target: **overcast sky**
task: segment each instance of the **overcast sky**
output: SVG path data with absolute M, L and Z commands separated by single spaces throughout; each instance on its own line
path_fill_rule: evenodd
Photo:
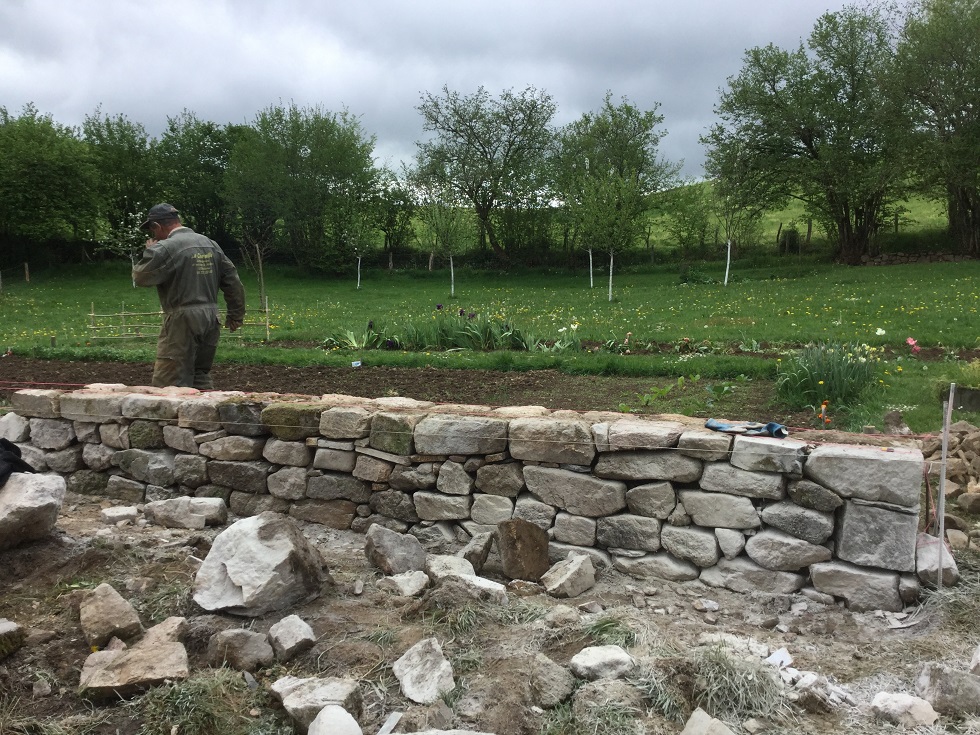
M 530 86 L 550 93 L 559 108 L 555 123 L 564 124 L 600 106 L 607 90 L 647 111 L 657 104 L 664 118 L 662 152 L 671 161 L 685 160 L 685 175 L 700 176 L 703 153 L 698 140 L 714 119 L 713 108 L 728 77 L 739 73 L 745 49 L 770 43 L 795 48 L 822 13 L 843 8 L 845 0 L 330 0 L 164 0 L 0 0 L 0 104 L 16 115 L 28 101 L 62 124 L 77 125 L 100 104 L 104 113 L 125 115 L 159 136 L 167 119 L 185 108 L 218 123 L 249 123 L 258 110 L 281 102 L 354 113 L 375 140 L 378 162 L 395 165 L 411 159 L 423 131 L 417 108 L 422 92 L 438 93 L 444 85 L 466 95 L 483 86 L 493 95 Z

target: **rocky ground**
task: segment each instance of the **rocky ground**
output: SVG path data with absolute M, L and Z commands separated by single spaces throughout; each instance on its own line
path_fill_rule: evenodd
M 703 676 L 725 676 L 697 667 L 705 635 L 722 633 L 757 641 L 770 652 L 785 648 L 798 671 L 812 672 L 848 694 L 839 703 L 804 697 L 787 688 L 787 719 L 779 720 L 772 706 L 723 717 L 734 732 L 805 733 L 881 733 L 898 729 L 874 719 L 869 703 L 881 691 L 914 693 L 914 683 L 925 662 L 942 661 L 957 669 L 967 669 L 976 646 L 980 566 L 973 551 L 956 552 L 964 583 L 898 615 L 852 612 L 799 595 L 738 594 L 701 585 L 632 579 L 610 570 L 600 572 L 596 586 L 573 600 L 558 600 L 532 589 L 525 597 L 514 592 L 508 607 L 447 602 L 434 592 L 414 600 L 377 589 L 381 574 L 364 555 L 364 535 L 299 524 L 321 553 L 333 579 L 313 602 L 253 621 L 203 612 L 190 598 L 194 575 L 219 529 L 188 531 L 142 523 L 109 526 L 100 515 L 112 501 L 68 494 L 52 537 L 0 553 L 0 615 L 27 628 L 27 645 L 0 661 L 0 732 L 4 735 L 135 735 L 142 731 L 192 735 L 187 729 L 146 729 L 162 717 L 144 697 L 92 705 L 77 695 L 80 670 L 90 651 L 80 628 L 78 606 L 86 590 L 108 581 L 137 608 L 145 628 L 175 614 L 189 617 L 188 649 L 192 671 L 205 671 L 207 639 L 216 631 L 243 626 L 263 632 L 285 615 L 295 612 L 313 627 L 317 645 L 294 660 L 256 672 L 257 686 L 253 692 L 237 677 L 244 699 L 229 696 L 250 733 L 291 733 L 292 725 L 265 688 L 283 675 L 351 677 L 361 682 L 365 703 L 362 731 L 374 735 L 392 712 L 404 713 L 396 732 L 457 727 L 504 735 L 625 735 L 629 733 L 677 733 L 683 728 L 649 697 L 628 699 L 629 713 L 601 701 L 616 691 L 577 696 L 577 707 L 535 710 L 527 683 L 538 652 L 565 667 L 582 648 L 629 634 L 628 647 L 647 678 L 664 671 L 674 684 L 683 719 L 706 689 L 724 692 L 721 681 L 705 682 Z M 371 397 L 396 394 L 433 400 L 546 405 L 553 408 L 608 409 L 625 393 L 642 389 L 621 379 L 583 378 L 537 373 L 491 373 L 377 368 L 359 371 L 228 366 L 215 369 L 218 388 L 307 393 L 344 392 Z M 391 666 L 413 643 L 436 636 L 455 670 L 457 689 L 433 706 L 414 705 L 401 694 Z M 69 386 L 91 382 L 145 383 L 149 365 L 54 363 L 11 357 L 0 359 L 0 388 L 12 389 L 18 381 Z M 980 722 L 946 715 L 924 733 L 980 733 Z M 463 545 L 433 532 L 424 535 L 424 545 L 432 553 L 453 553 Z M 482 574 L 503 583 L 499 558 L 494 552 Z M 740 419 L 773 420 L 763 414 Z
M 0 733 L 138 733 L 146 719 L 138 701 L 91 705 L 76 695 L 81 667 L 90 652 L 79 627 L 78 604 L 83 591 L 107 581 L 136 606 L 146 628 L 170 615 L 187 615 L 192 622 L 187 644 L 193 671 L 206 669 L 206 644 L 213 632 L 244 625 L 263 632 L 287 613 L 296 613 L 311 625 L 319 642 L 294 661 L 257 672 L 259 690 L 285 674 L 351 677 L 361 681 L 365 700 L 364 733 L 376 733 L 391 712 L 404 712 L 399 731 L 455 726 L 504 735 L 604 732 L 625 734 L 629 729 L 586 729 L 565 714 L 534 711 L 527 683 L 535 654 L 543 653 L 562 666 L 583 648 L 625 628 L 637 636 L 629 650 L 649 672 L 669 664 L 691 676 L 690 658 L 705 634 L 724 633 L 756 640 L 772 651 L 785 647 L 799 671 L 812 671 L 848 692 L 854 703 L 791 705 L 790 722 L 769 724 L 772 733 L 878 733 L 887 728 L 871 716 L 870 701 L 878 691 L 911 692 L 923 662 L 942 660 L 959 669 L 967 667 L 976 644 L 975 619 L 961 620 L 946 607 L 930 604 L 906 610 L 907 615 L 857 614 L 798 595 L 738 594 L 690 583 L 639 581 L 605 570 L 594 588 L 574 600 L 557 600 L 539 592 L 512 598 L 509 606 L 452 605 L 446 610 L 435 593 L 416 601 L 376 589 L 381 574 L 364 557 L 364 536 L 302 523 L 304 532 L 321 552 L 333 578 L 317 601 L 254 621 L 205 613 L 190 600 L 194 574 L 218 530 L 186 531 L 139 523 L 115 527 L 100 520 L 108 501 L 69 494 L 53 536 L 46 540 L 0 553 L 0 616 L 19 622 L 30 630 L 27 645 L 0 663 Z M 456 670 L 457 690 L 442 703 L 424 707 L 402 697 L 390 666 L 414 643 L 436 635 Z M 242 714 L 255 720 L 257 732 L 292 732 L 273 699 L 257 697 Z M 682 729 L 642 701 L 631 718 L 641 733 L 674 733 Z M 980 725 L 947 718 L 924 732 L 980 732 Z M 424 541 L 429 551 L 450 553 L 462 546 L 432 533 Z M 501 581 L 499 558 L 493 553 L 483 575 Z M 974 569 L 971 552 L 961 552 L 965 570 Z M 747 715 L 728 723 L 738 733 Z M 681 691 L 697 686 L 682 682 Z M 756 715 L 764 723 L 769 711 Z

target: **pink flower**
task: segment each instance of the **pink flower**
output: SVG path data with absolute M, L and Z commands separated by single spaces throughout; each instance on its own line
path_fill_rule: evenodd
M 911 351 L 915 354 L 919 353 L 921 351 L 921 347 L 917 345 L 913 345 L 911 349 Z
M 910 347 L 914 347 L 917 345 L 917 341 L 913 338 L 912 337 L 908 337 L 906 341 L 906 342 Z

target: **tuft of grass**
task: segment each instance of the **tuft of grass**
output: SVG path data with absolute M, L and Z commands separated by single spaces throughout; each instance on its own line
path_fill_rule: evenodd
M 608 704 L 592 708 L 583 716 L 576 716 L 571 705 L 566 702 L 546 712 L 539 735 L 639 735 L 642 731 L 637 718 L 641 714 L 630 708 L 615 704 Z
M 738 658 L 721 646 L 710 646 L 694 650 L 692 659 L 693 671 L 693 707 L 700 707 L 714 717 L 731 721 L 741 721 L 753 717 L 765 717 L 771 719 L 779 719 L 788 715 L 789 708 L 782 694 L 782 683 L 774 668 L 759 660 Z
M 176 731 L 184 735 L 292 735 L 293 725 L 273 715 L 263 690 L 250 690 L 239 672 L 223 668 L 196 673 L 184 681 L 154 688 L 141 698 L 130 704 L 135 710 L 134 719 L 142 723 L 137 735 L 170 735 Z M 266 712 L 261 717 L 253 718 L 242 715 L 253 709 Z
M 156 584 L 144 595 L 139 599 L 134 601 L 134 606 L 140 614 L 146 617 L 154 624 L 159 623 L 170 617 L 177 616 L 187 616 L 190 612 L 192 607 L 191 600 L 192 588 L 187 580 L 173 579 Z
M 669 668 L 657 669 L 642 667 L 635 677 L 630 678 L 630 682 L 641 694 L 650 709 L 670 721 L 682 724 L 686 721 L 691 711 L 687 696 L 678 678 Z
M 398 633 L 395 629 L 387 627 L 379 627 L 374 630 L 367 633 L 363 636 L 364 640 L 374 643 L 384 650 L 388 650 L 398 641 Z
M 955 559 L 960 575 L 960 580 L 954 587 L 944 586 L 941 591 L 936 589 L 924 589 L 924 608 L 938 614 L 941 618 L 944 626 L 956 631 L 972 635 L 976 627 L 976 622 L 980 617 L 980 553 L 970 550 L 956 552 Z
M 601 645 L 617 645 L 625 649 L 634 646 L 637 638 L 636 634 L 628 624 L 618 618 L 610 617 L 602 617 L 592 622 L 586 626 L 584 631 L 592 640 Z

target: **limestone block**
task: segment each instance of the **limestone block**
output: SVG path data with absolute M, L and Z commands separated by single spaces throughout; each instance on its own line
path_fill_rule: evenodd
M 263 494 L 267 492 L 267 477 L 273 467 L 270 463 L 263 461 L 242 462 L 234 461 L 210 460 L 207 465 L 209 478 L 212 483 L 225 486 L 241 492 L 257 494 Z
M 99 428 L 99 434 L 102 443 L 111 448 L 124 450 L 129 449 L 128 426 L 121 424 L 102 424 Z
M 129 427 L 129 433 L 130 447 L 137 449 L 159 449 L 167 446 L 164 439 L 163 427 L 160 422 L 140 419 L 132 421 Z
M 830 550 L 824 546 L 813 544 L 776 529 L 766 529 L 746 540 L 745 550 L 748 556 L 759 565 L 768 569 L 783 571 L 797 571 L 814 563 L 828 561 L 832 558 Z
M 556 515 L 554 522 L 554 530 L 553 537 L 555 541 L 580 546 L 594 546 L 596 542 L 597 524 L 596 519 L 561 512 Z
M 653 552 L 659 551 L 661 547 L 660 530 L 660 521 L 654 518 L 629 514 L 619 514 L 611 516 L 598 518 L 596 522 L 596 540 L 599 545 L 608 548 L 632 549 Z
M 876 567 L 903 572 L 915 572 L 915 551 L 918 526 L 918 513 L 902 507 L 880 503 L 870 503 L 855 498 L 846 502 L 840 514 L 836 539 L 836 554 L 839 559 L 863 566 Z
M 200 454 L 212 459 L 227 461 L 248 461 L 262 459 L 266 440 L 262 438 L 234 435 L 222 437 L 202 443 L 199 448 Z
M 471 496 L 448 496 L 441 493 L 426 491 L 420 491 L 415 493 L 413 497 L 415 508 L 419 518 L 423 520 L 449 520 L 466 519 L 470 517 Z
M 30 436 L 30 420 L 12 412 L 0 415 L 0 438 L 5 439 L 13 443 L 20 443 L 28 441 Z
M 868 501 L 880 501 L 910 508 L 918 508 L 924 461 L 920 450 L 911 448 L 890 448 L 886 451 L 879 447 L 824 445 L 816 448 L 810 453 L 804 468 L 804 476 L 846 498 L 857 498 Z
M 346 530 L 350 528 L 357 511 L 357 504 L 347 500 L 328 500 L 324 501 L 309 499 L 292 503 L 289 508 L 290 517 L 310 522 L 318 523 L 327 527 L 339 530 Z
M 779 500 L 785 497 L 784 476 L 778 473 L 743 470 L 724 462 L 714 462 L 706 465 L 699 484 L 702 490 L 756 498 Z
M 272 438 L 266 442 L 262 451 L 262 457 L 275 464 L 299 467 L 305 467 L 310 463 L 313 454 L 312 449 L 302 442 L 288 442 Z
M 626 501 L 630 512 L 636 515 L 646 516 L 664 520 L 668 518 L 675 508 L 677 500 L 673 487 L 669 482 L 654 482 L 636 486 L 628 490 L 626 494 Z
M 508 422 L 499 418 L 480 416 L 454 416 L 441 414 L 427 416 L 415 426 L 414 434 L 416 449 L 419 453 L 441 455 L 486 455 L 504 452 L 507 447 Z
M 281 402 L 271 404 L 262 409 L 261 416 L 261 423 L 274 437 L 284 441 L 296 441 L 319 435 L 320 418 L 326 407 L 323 403 L 293 403 Z
M 750 529 L 759 527 L 761 523 L 758 512 L 748 497 L 731 495 L 715 492 L 705 492 L 689 490 L 682 490 L 677 493 L 681 504 L 696 525 L 703 527 L 716 528 Z
M 653 554 L 647 554 L 641 557 L 633 558 L 613 555 L 612 560 L 613 568 L 620 572 L 642 579 L 649 578 L 657 578 L 675 581 L 685 581 L 697 579 L 701 570 L 691 562 L 679 559 L 666 552 L 661 551 Z
M 626 508 L 626 483 L 613 480 L 599 479 L 591 476 L 565 470 L 536 466 L 525 466 L 524 471 L 525 481 L 529 491 L 542 501 L 576 515 L 591 517 L 607 516 Z
M 709 586 L 725 588 L 740 593 L 762 592 L 776 594 L 791 594 L 800 590 L 806 582 L 806 576 L 792 572 L 770 570 L 763 567 L 746 557 L 741 556 L 733 559 L 722 558 L 715 566 L 704 569 L 700 575 L 700 580 Z
M 372 495 L 370 486 L 360 479 L 341 473 L 325 473 L 320 476 L 310 477 L 307 486 L 307 497 L 317 499 L 327 500 L 344 499 L 359 503 L 366 503 L 370 501 Z
M 255 617 L 313 599 L 319 595 L 325 576 L 322 557 L 294 522 L 278 513 L 263 513 L 257 516 L 240 520 L 218 534 L 195 578 L 193 600 L 207 611 L 223 610 L 231 614 Z
M 63 391 L 57 390 L 33 389 L 17 390 L 11 397 L 11 406 L 14 412 L 23 417 L 50 418 L 60 418 L 60 401 Z
M 199 454 L 199 446 L 195 439 L 195 434 L 194 430 L 171 425 L 166 425 L 162 427 L 162 432 L 164 444 L 180 452 L 188 454 Z
M 177 454 L 174 458 L 174 482 L 180 485 L 194 489 L 208 483 L 207 461 L 205 457 L 194 454 Z
M 165 420 L 172 420 L 177 418 L 179 409 L 185 398 L 178 396 L 139 394 L 128 394 L 122 399 L 121 412 L 123 417 L 132 419 Z
M 436 488 L 439 492 L 450 495 L 468 495 L 472 493 L 474 486 L 474 480 L 464 469 L 462 464 L 448 460 L 441 465 L 437 478 Z
M 762 512 L 762 521 L 766 524 L 813 544 L 821 544 L 831 537 L 835 528 L 834 517 L 831 513 L 824 512 L 804 507 L 788 501 L 783 501 L 766 506 Z
M 206 431 L 214 431 L 222 428 L 218 407 L 218 401 L 210 395 L 194 398 L 190 398 L 182 402 L 178 410 L 178 427 L 191 430 Z
M 422 415 L 387 412 L 380 412 L 373 416 L 369 437 L 369 446 L 374 449 L 400 456 L 407 456 L 415 453 L 415 444 L 414 433 L 416 426 L 422 419 Z
M 590 426 L 583 421 L 575 419 L 558 419 L 550 417 L 512 419 L 509 428 L 509 452 L 516 459 L 569 464 L 590 465 L 596 455 L 596 451 Z
M 763 437 L 736 436 L 731 456 L 729 461 L 734 466 L 744 470 L 755 471 L 776 472 L 798 477 L 802 475 L 803 466 L 807 444 L 801 441 Z
M 593 472 L 598 477 L 631 481 L 663 480 L 684 483 L 696 483 L 702 474 L 703 462 L 681 454 L 673 450 L 640 450 L 605 454 L 600 455 Z
M 100 423 L 106 423 L 115 420 L 122 415 L 123 395 L 98 391 L 90 391 L 81 390 L 63 394 L 60 399 L 60 415 L 65 419 L 85 422 Z
M 54 529 L 66 492 L 66 482 L 61 476 L 24 473 L 12 473 L 0 489 L 0 549 L 7 549 L 25 542 L 44 538 Z
M 234 400 L 218 404 L 218 416 L 221 422 L 221 427 L 227 434 L 246 436 L 265 436 L 268 432 L 262 421 L 262 414 L 265 404 L 253 401 Z
M 45 454 L 48 470 L 63 473 L 70 473 L 84 468 L 83 453 L 83 445 L 77 444 L 58 451 L 50 451 Z
M 75 441 L 76 436 L 72 422 L 60 419 L 31 418 L 30 423 L 30 431 L 31 443 L 40 449 L 54 451 L 65 449 Z
M 323 411 L 320 418 L 319 432 L 322 436 L 332 439 L 356 439 L 369 437 L 373 411 L 361 406 L 336 406 Z
M 67 491 L 82 495 L 104 495 L 109 481 L 109 475 L 105 472 L 90 470 L 79 470 L 74 472 L 67 478 L 66 483 Z
M 299 467 L 285 467 L 270 474 L 267 479 L 267 485 L 270 495 L 287 500 L 300 500 L 306 497 L 307 489 L 307 474 L 305 468 Z
M 489 525 L 495 525 L 500 522 L 511 518 L 514 510 L 514 501 L 506 497 L 482 494 L 474 495 L 470 513 L 472 520 L 478 523 Z
M 525 493 L 518 497 L 515 503 L 514 518 L 521 518 L 530 522 L 544 529 L 550 528 L 555 518 L 557 511 L 553 506 L 538 500 L 528 493 Z
M 663 449 L 676 447 L 684 428 L 678 423 L 632 418 L 626 418 L 608 424 L 605 434 L 605 444 L 600 450 L 604 452 L 615 452 L 633 450 Z
M 370 508 L 373 512 L 392 519 L 396 519 L 410 523 L 416 523 L 421 520 L 418 515 L 411 495 L 407 493 L 395 490 L 372 492 L 369 502 Z
M 174 452 L 167 450 L 152 450 L 129 449 L 116 452 L 111 461 L 128 475 L 138 481 L 149 484 L 166 486 L 174 484 Z
M 349 451 L 326 448 L 317 448 L 315 454 L 313 461 L 313 467 L 317 469 L 330 470 L 338 472 L 349 473 L 353 472 L 356 463 L 357 457 L 354 451 Z
M 732 436 L 723 433 L 706 430 L 687 430 L 682 433 L 677 444 L 679 453 L 698 459 L 705 462 L 710 462 L 727 460 L 731 452 Z
M 512 498 L 516 498 L 525 488 L 523 465 L 517 462 L 504 462 L 495 464 L 486 464 L 480 467 L 476 473 L 475 487 L 484 493 Z
M 812 565 L 810 569 L 812 584 L 818 591 L 845 599 L 849 609 L 859 612 L 879 609 L 897 612 L 903 610 L 903 603 L 899 594 L 899 575 L 895 573 L 862 567 L 842 561 L 831 561 Z
M 368 482 L 380 483 L 387 482 L 391 475 L 393 466 L 389 463 L 370 456 L 361 454 L 357 456 L 354 469 L 352 473 L 355 478 Z
M 689 561 L 701 568 L 710 567 L 717 563 L 720 554 L 717 537 L 712 530 L 693 526 L 683 527 L 664 525 L 660 533 L 660 542 L 664 549 L 679 559 Z

